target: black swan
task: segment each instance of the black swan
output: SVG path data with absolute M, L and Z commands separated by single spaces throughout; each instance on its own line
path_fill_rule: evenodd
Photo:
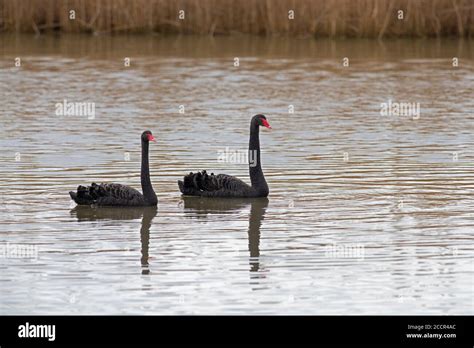
M 91 186 L 78 186 L 77 192 L 70 191 L 69 193 L 72 199 L 79 205 L 112 206 L 157 206 L 157 197 L 153 189 L 150 178 L 149 169 L 149 141 L 157 142 L 150 131 L 144 131 L 141 136 L 142 157 L 141 162 L 141 183 L 143 194 L 131 187 L 125 185 L 110 183 L 103 183 L 99 185 L 93 182 Z
M 211 197 L 237 197 L 244 198 L 267 197 L 269 193 L 269 189 L 262 170 L 260 156 L 259 126 L 263 126 L 272 129 L 264 115 L 258 114 L 251 119 L 250 126 L 249 153 L 254 150 L 256 154 L 256 163 L 250 163 L 250 155 L 249 158 L 249 173 L 251 181 L 251 186 L 236 177 L 224 174 L 214 175 L 212 172 L 209 176 L 206 171 L 195 173 L 191 173 L 185 176 L 183 181 L 178 181 L 179 188 L 183 195 Z

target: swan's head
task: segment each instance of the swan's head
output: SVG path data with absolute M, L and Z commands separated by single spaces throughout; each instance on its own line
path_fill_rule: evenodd
M 147 142 L 151 141 L 156 142 L 156 140 L 152 134 L 152 132 L 148 130 L 143 132 L 141 137 L 142 141 Z
M 252 122 L 253 124 L 254 122 L 259 126 L 263 126 L 267 128 L 272 129 L 272 128 L 266 118 L 263 114 L 258 114 L 253 117 Z

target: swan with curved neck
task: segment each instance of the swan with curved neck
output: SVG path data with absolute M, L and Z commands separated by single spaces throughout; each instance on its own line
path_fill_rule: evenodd
M 264 176 L 261 164 L 261 155 L 259 135 L 259 130 L 261 126 L 271 129 L 265 115 L 259 114 L 252 117 L 250 124 L 249 151 L 249 171 L 251 186 L 236 177 L 224 174 L 214 175 L 212 172 L 210 176 L 205 170 L 197 173 L 191 173 L 185 176 L 183 180 L 178 181 L 178 185 L 180 190 L 183 195 L 212 197 L 240 197 L 244 198 L 267 197 L 269 193 L 269 188 Z M 256 154 L 252 160 L 251 154 Z
M 77 192 L 70 191 L 69 193 L 72 199 L 79 205 L 114 206 L 156 206 L 158 201 L 150 180 L 149 161 L 149 141 L 156 141 L 151 131 L 144 131 L 141 136 L 141 179 L 142 193 L 132 187 L 120 184 L 110 183 L 103 183 L 99 185 L 93 183 L 89 186 L 78 185 Z

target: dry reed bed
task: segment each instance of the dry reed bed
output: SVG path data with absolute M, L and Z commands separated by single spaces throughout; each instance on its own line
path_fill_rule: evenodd
M 445 35 L 474 36 L 474 1 L 470 0 L 0 0 L 0 31 L 37 32 L 56 30 L 67 32 L 94 32 L 98 33 L 139 32 L 214 34 L 228 34 L 236 32 L 265 35 L 278 34 L 299 35 L 365 37 L 400 36 L 440 36 Z M 72 8 L 76 14 L 76 20 L 69 19 L 69 12 Z M 294 10 L 295 16 L 294 21 L 288 18 L 288 10 Z M 399 9 L 404 11 L 404 19 L 400 21 L 397 17 Z M 178 16 L 180 10 L 185 10 L 185 20 L 180 20 Z

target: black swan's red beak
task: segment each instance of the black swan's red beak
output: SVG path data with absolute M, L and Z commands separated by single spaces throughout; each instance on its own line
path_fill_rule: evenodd
M 151 141 L 156 142 L 156 140 L 152 134 L 148 134 L 148 140 Z
M 265 126 L 267 128 L 272 129 L 272 128 L 268 122 L 267 120 L 262 118 L 262 122 L 263 126 Z

